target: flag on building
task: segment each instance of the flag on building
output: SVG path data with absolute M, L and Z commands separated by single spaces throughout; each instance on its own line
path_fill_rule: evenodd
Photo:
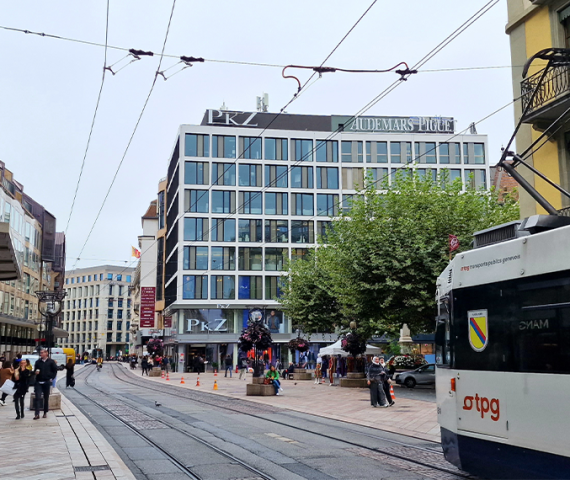
M 141 252 L 137 249 L 134 247 L 132 247 L 132 257 L 140 258 L 141 254 Z
M 458 239 L 457 236 L 456 236 L 449 234 L 449 251 L 451 252 L 456 250 L 459 248 L 460 244 Z

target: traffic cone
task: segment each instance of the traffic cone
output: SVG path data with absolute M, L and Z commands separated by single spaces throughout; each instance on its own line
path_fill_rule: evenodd
M 161 378 L 164 379 L 165 379 L 165 373 L 163 369 L 162 371 Z
M 184 379 L 182 376 L 180 384 L 185 384 Z
M 237 364 L 236 367 L 235 372 L 236 374 L 239 373 Z
M 217 381 L 214 382 L 213 390 L 218 390 Z
M 202 386 L 200 384 L 199 378 L 199 375 L 198 374 L 196 386 L 198 387 Z
M 214 375 L 216 378 L 217 374 L 217 369 L 214 369 Z
M 166 376 L 166 380 L 169 381 L 170 380 L 169 377 L 169 372 L 167 372 Z
M 393 387 L 394 386 L 390 385 L 390 394 L 393 401 L 396 399 L 396 398 Z

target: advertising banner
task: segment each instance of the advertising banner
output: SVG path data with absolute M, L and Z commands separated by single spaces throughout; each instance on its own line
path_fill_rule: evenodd
M 155 287 L 141 287 L 141 294 L 140 317 L 140 328 L 155 328 Z

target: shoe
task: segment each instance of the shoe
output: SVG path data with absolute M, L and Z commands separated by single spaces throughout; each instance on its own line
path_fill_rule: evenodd
M 40 416 L 39 415 L 35 415 L 33 418 L 33 420 L 36 420 L 40 418 Z
M 276 396 L 280 396 L 280 393 L 278 392 L 277 391 Z
M 376 408 L 379 406 L 377 405 L 371 405 L 372 407 Z
M 47 413 L 44 413 L 43 416 L 43 418 L 47 418 Z
M 0 404 L 1 406 L 5 406 L 6 404 L 4 401 L 0 400 Z
M 388 408 L 389 406 L 389 404 L 384 404 L 386 405 L 381 405 L 380 408 Z
M 17 420 L 21 419 L 20 415 L 16 415 L 18 416 L 14 419 Z
M 284 392 L 283 388 L 280 387 L 279 390 L 282 394 Z
M 21 415 L 22 420 L 25 416 L 23 412 L 22 411 Z
M 389 405 L 389 406 L 393 406 L 395 403 L 393 400 Z

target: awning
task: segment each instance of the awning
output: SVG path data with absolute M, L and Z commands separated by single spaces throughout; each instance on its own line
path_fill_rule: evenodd
M 37 325 L 32 321 L 8 315 L 0 314 L 0 323 L 8 324 L 13 325 L 30 328 L 37 329 Z
M 343 357 L 349 356 L 349 353 L 341 349 L 341 344 L 342 340 L 338 340 L 336 343 L 320 349 L 319 352 L 322 356 L 327 355 L 340 355 Z M 382 350 L 379 348 L 371 345 L 367 345 L 366 348 L 365 355 L 376 355 L 381 354 Z
M 0 281 L 7 281 L 21 279 L 21 271 L 13 246 L 10 234 L 10 225 L 6 222 L 0 222 Z

